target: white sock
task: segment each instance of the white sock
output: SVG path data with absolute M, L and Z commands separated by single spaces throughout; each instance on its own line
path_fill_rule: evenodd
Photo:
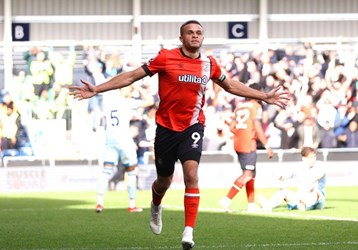
M 187 225 L 184 229 L 183 236 L 183 240 L 184 238 L 187 239 L 192 240 L 193 238 L 193 228 L 188 226 Z
M 130 202 L 134 202 L 136 195 L 137 183 L 137 179 L 136 172 L 134 169 L 133 171 L 127 172 L 126 173 L 126 177 L 127 189 L 129 197 Z
M 135 203 L 135 199 L 130 199 L 129 202 L 129 208 L 135 208 L 136 207 Z
M 113 171 L 112 167 L 103 167 L 102 171 L 98 179 L 97 188 L 97 204 L 99 204 L 103 206 L 104 202 L 104 195 L 108 188 L 108 182 L 112 176 L 113 175 Z
M 102 194 L 98 194 L 97 197 L 97 204 L 102 205 L 100 206 L 104 206 L 104 195 Z

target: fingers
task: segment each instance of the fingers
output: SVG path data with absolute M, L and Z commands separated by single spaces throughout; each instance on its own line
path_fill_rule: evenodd
M 82 100 L 83 98 L 82 94 L 83 90 L 83 87 L 75 86 L 68 86 L 69 90 L 70 90 L 68 94 L 72 96 L 73 96 L 74 99 Z
M 68 93 L 73 96 L 74 99 L 82 100 L 83 99 L 81 93 L 79 91 L 76 91 Z
M 287 100 L 279 100 L 278 103 L 281 108 L 285 108 L 287 105 Z
M 278 86 L 273 89 L 274 100 L 275 98 L 274 104 L 284 109 L 287 105 L 288 101 L 292 98 L 290 98 L 290 94 L 288 90 L 280 90 L 284 87 L 281 85 Z
M 285 108 L 286 107 L 288 103 L 291 98 L 290 99 L 290 95 L 288 91 L 283 91 L 279 93 L 277 94 L 279 94 L 277 102 L 279 103 L 277 105 L 282 108 Z
M 286 89 L 284 89 L 283 85 L 280 85 L 276 87 L 273 89 L 274 92 L 279 94 L 280 95 L 285 95 L 290 96 L 290 94 L 288 90 Z M 279 90 L 282 89 L 281 91 Z
M 274 88 L 275 93 L 276 92 L 277 92 L 281 89 L 283 89 L 283 85 L 280 85 Z M 287 90 L 283 90 L 282 92 L 287 92 Z
M 276 90 L 276 93 L 281 97 L 279 98 L 284 98 L 288 100 L 289 100 L 291 95 L 290 95 L 289 91 L 285 90 L 278 92 Z
M 81 79 L 80 81 L 85 85 L 88 86 L 90 85 L 90 83 L 86 81 Z
M 68 86 L 67 88 L 71 90 L 75 90 L 78 89 L 78 90 L 82 88 L 81 86 Z
M 84 89 L 85 89 L 87 85 L 88 86 L 89 83 L 83 80 L 80 80 L 85 86 L 68 86 L 69 91 L 70 89 L 69 95 L 73 96 L 74 99 L 82 100 L 84 99 L 83 94 Z
M 69 87 L 70 91 L 69 94 L 71 95 L 75 95 L 80 93 L 80 91 L 81 87 L 73 86 L 74 87 Z
M 282 86 L 283 85 L 279 85 L 273 89 L 275 89 L 275 92 L 277 92 Z

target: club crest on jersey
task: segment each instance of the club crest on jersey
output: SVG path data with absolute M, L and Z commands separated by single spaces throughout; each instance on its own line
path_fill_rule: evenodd
M 186 74 L 187 75 L 179 75 L 178 80 L 179 82 L 190 83 L 194 83 L 199 84 L 206 85 L 209 80 L 208 76 L 205 75 L 201 77 L 198 77 L 194 75 L 190 75 Z

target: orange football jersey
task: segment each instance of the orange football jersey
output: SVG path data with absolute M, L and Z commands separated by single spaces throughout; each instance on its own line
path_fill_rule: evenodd
M 225 78 L 215 59 L 209 56 L 202 54 L 196 59 L 187 57 L 180 48 L 170 50 L 164 49 L 159 51 L 158 55 L 142 66 L 148 75 L 151 76 L 158 73 L 159 85 L 159 95 L 160 101 L 158 109 L 156 113 L 156 122 L 162 126 L 175 131 L 182 131 L 194 124 L 199 122 L 205 125 L 205 117 L 202 108 L 205 103 L 205 99 L 204 94 L 208 83 L 210 79 L 220 80 Z
M 254 123 L 255 120 L 262 120 L 262 107 L 257 101 L 253 100 L 248 100 L 250 101 L 239 102 L 234 112 L 234 118 L 236 122 L 234 137 L 234 148 L 236 152 L 248 153 L 255 151 L 257 147 L 256 138 L 257 138 Z

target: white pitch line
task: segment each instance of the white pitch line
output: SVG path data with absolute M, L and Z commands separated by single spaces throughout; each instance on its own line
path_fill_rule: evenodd
M 248 244 L 244 246 L 249 248 L 256 247 L 254 248 L 261 247 L 288 247 L 313 246 L 327 246 L 346 245 L 358 245 L 358 242 L 319 242 L 313 243 L 292 243 L 274 244 Z
M 247 244 L 239 245 L 241 244 L 229 245 L 199 245 L 195 247 L 202 249 L 231 249 L 235 248 L 244 249 L 251 249 L 253 248 L 258 249 L 267 248 L 271 249 L 273 247 L 295 247 L 330 246 L 340 246 L 349 245 L 353 246 L 358 245 L 358 242 L 320 242 L 312 243 L 295 243 L 273 244 Z M 167 246 L 165 247 L 127 247 L 105 248 L 96 249 L 92 248 L 51 248 L 50 250 L 150 250 L 173 249 L 178 249 L 178 246 Z M 50 249 L 44 249 L 38 248 L 34 249 L 22 249 L 25 250 L 48 250 Z

